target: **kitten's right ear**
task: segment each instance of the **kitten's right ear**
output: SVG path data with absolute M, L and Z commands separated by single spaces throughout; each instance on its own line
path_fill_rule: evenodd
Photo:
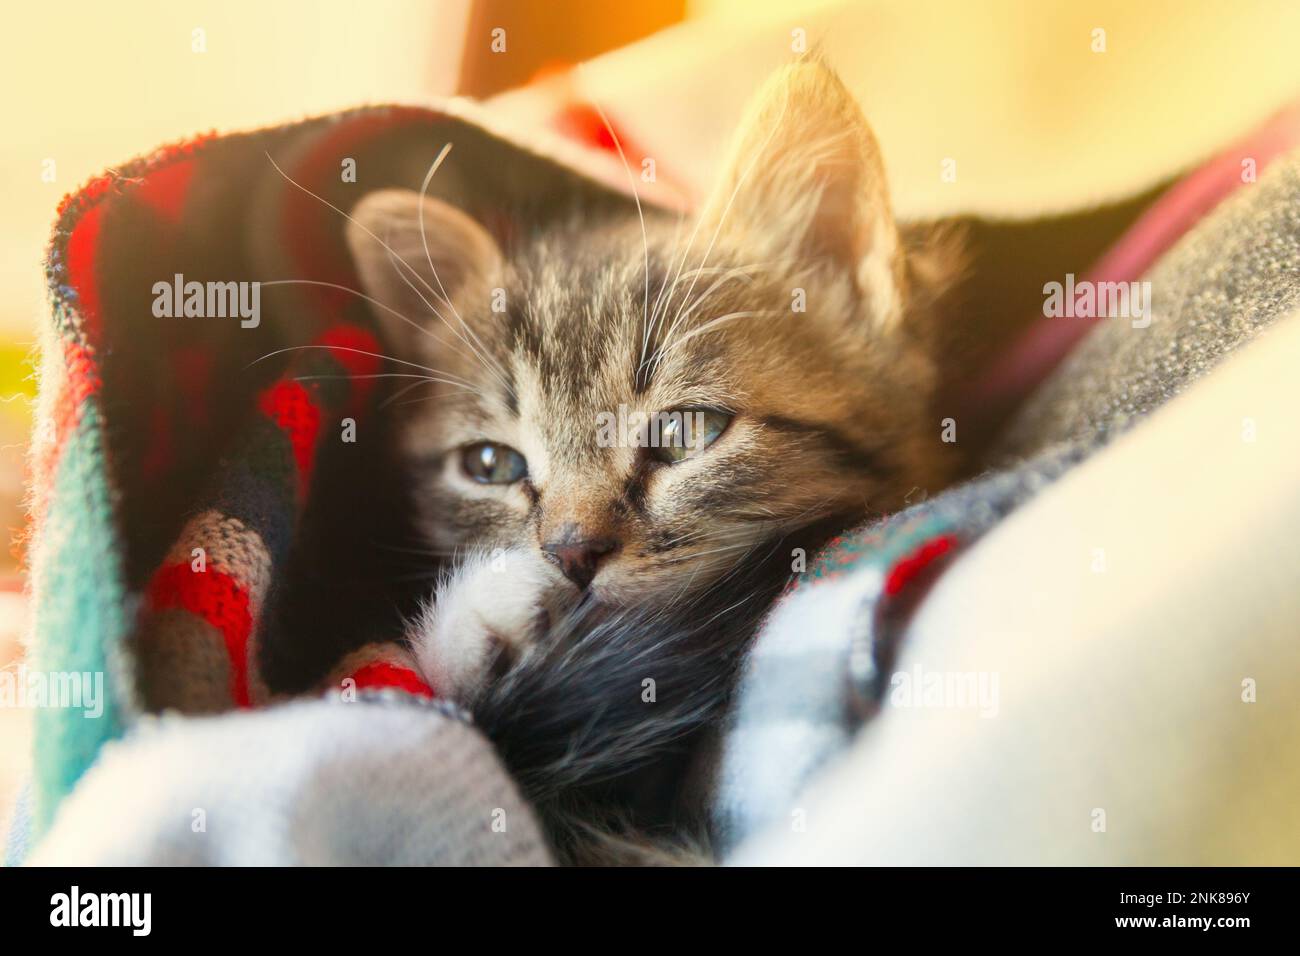
M 879 330 L 891 329 L 902 316 L 905 271 L 900 237 L 892 214 L 883 161 L 878 144 L 853 95 L 823 60 L 810 55 L 777 71 L 754 97 L 733 141 L 732 150 L 713 193 L 702 209 L 701 223 L 716 232 L 726 227 L 745 248 L 757 249 L 774 258 L 792 257 L 811 262 L 828 259 L 839 263 L 853 278 L 871 326 Z
M 422 324 L 435 320 L 435 312 L 452 321 L 447 299 L 458 309 L 468 295 L 483 293 L 501 265 L 501 253 L 489 233 L 467 214 L 445 202 L 409 190 L 387 189 L 367 194 L 353 209 L 344 235 L 365 293 L 399 314 Z M 375 310 L 384 328 L 399 320 L 382 310 Z

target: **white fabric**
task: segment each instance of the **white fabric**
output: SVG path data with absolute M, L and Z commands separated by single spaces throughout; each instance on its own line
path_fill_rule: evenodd
M 551 858 L 531 812 L 504 771 L 487 741 L 470 726 L 430 706 L 364 701 L 301 701 L 260 711 L 195 719 L 174 715 L 146 719 L 126 739 L 109 744 L 59 811 L 51 830 L 34 849 L 30 865 L 546 865 Z

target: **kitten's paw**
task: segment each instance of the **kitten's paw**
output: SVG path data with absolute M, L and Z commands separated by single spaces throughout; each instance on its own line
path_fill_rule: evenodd
M 419 669 L 438 695 L 463 703 L 487 683 L 499 677 L 548 630 L 552 613 L 558 612 L 557 590 L 564 590 L 551 568 L 536 554 L 523 548 L 473 553 L 438 586 L 432 602 L 423 609 L 408 635 Z

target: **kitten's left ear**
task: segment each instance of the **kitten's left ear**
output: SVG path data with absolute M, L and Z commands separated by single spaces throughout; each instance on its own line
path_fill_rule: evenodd
M 889 203 L 888 189 L 879 147 L 853 96 L 830 67 L 815 56 L 792 64 L 774 74 L 750 103 L 715 191 L 702 212 L 702 233 L 709 237 L 718 224 L 743 247 L 764 249 L 774 257 L 797 256 L 807 261 L 828 257 L 852 274 L 868 320 L 876 329 L 890 329 L 901 319 L 905 275 L 901 244 Z
M 365 195 L 352 210 L 345 231 L 345 238 L 365 292 L 384 306 L 416 322 L 434 324 L 435 311 L 450 319 L 447 300 L 454 304 L 480 292 L 501 265 L 501 252 L 488 232 L 467 214 L 441 200 L 403 189 L 384 189 Z M 377 313 L 383 322 L 391 321 L 382 311 Z

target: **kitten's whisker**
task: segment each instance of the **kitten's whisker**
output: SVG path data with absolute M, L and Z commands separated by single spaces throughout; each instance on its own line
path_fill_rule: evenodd
M 682 270 L 693 246 L 703 221 L 701 216 L 696 216 L 694 226 L 686 246 L 682 251 L 680 259 L 677 263 L 677 268 L 668 292 L 668 299 L 663 302 L 663 307 L 665 311 L 671 302 L 672 295 L 682 277 Z M 657 318 L 661 320 L 660 305 L 657 300 L 655 312 Z M 675 251 L 672 258 L 676 258 Z
M 689 316 L 719 288 L 727 282 L 738 277 L 752 283 L 752 278 L 747 274 L 757 266 L 746 266 L 731 269 L 712 283 L 708 289 L 701 293 L 689 307 L 679 311 L 677 316 L 664 334 L 663 339 L 664 343 L 670 342 L 676 330 L 685 323 Z M 661 345 L 652 357 L 653 363 L 657 369 L 662 360 L 665 350 Z
M 378 410 L 384 410 L 394 403 L 397 399 L 422 386 L 430 383 L 426 382 L 416 381 L 395 391 L 386 398 L 378 405 Z
M 379 410 L 383 410 L 395 403 L 398 399 L 421 386 L 430 383 L 418 381 L 398 389 L 381 403 L 378 407 Z M 485 395 L 480 390 L 471 386 L 461 386 L 461 390 L 477 394 L 481 397 L 486 398 L 492 397 Z M 434 399 L 440 397 L 437 395 L 427 396 L 427 399 Z
M 418 380 L 418 384 L 435 383 L 464 386 L 460 383 L 436 376 L 420 375 L 413 373 L 375 373 L 371 374 L 314 374 L 294 376 L 292 381 L 337 380 L 341 379 L 354 380 L 361 380 L 395 378 L 414 379 Z
M 757 550 L 763 539 L 756 539 L 751 547 L 740 560 L 734 561 L 731 569 L 724 574 L 713 584 L 712 588 L 716 589 L 737 575 L 749 564 L 748 557 Z M 764 556 L 759 559 L 760 563 L 768 560 L 785 541 L 785 536 L 781 535 L 772 540 L 772 546 Z M 702 600 L 706 594 L 702 593 L 696 598 L 696 603 Z
M 831 501 L 831 496 L 827 495 L 822 497 L 799 513 L 782 519 L 773 518 L 774 522 L 789 527 L 795 527 L 791 523 L 809 524 L 831 515 L 832 511 L 826 509 L 826 505 Z
M 738 179 L 719 217 L 712 237 L 699 264 L 701 268 L 706 265 L 736 198 L 747 179 L 757 164 L 764 156 L 776 133 L 782 126 L 790 101 L 787 99 L 782 102 L 781 112 L 771 127 L 763 144 Z M 684 298 L 688 301 L 694 288 L 698 275 L 692 282 Z
M 686 214 L 682 212 L 676 217 L 672 242 L 670 247 L 671 251 L 668 257 L 669 264 L 675 259 Z M 655 301 L 650 313 L 650 318 L 652 322 L 659 311 L 661 300 L 668 285 L 669 277 L 669 270 L 665 268 L 663 278 L 657 291 Z
M 356 226 L 377 242 L 393 256 L 397 254 L 388 243 L 363 224 L 323 197 L 303 186 L 283 171 L 267 150 L 263 152 L 279 174 L 288 182 L 296 188 L 325 205 Z M 437 295 L 433 288 L 414 268 L 403 262 L 406 266 L 426 288 L 430 294 Z M 426 304 L 432 308 L 431 304 L 421 295 Z M 414 322 L 417 328 L 424 328 Z
M 386 355 L 346 346 L 322 344 L 309 344 L 282 348 L 265 354 L 246 365 L 246 369 L 266 359 L 288 352 L 309 349 L 321 349 L 350 352 L 368 356 L 420 370 L 430 375 L 421 377 L 431 381 L 438 380 L 478 393 L 486 398 L 495 398 L 495 396 L 485 395 L 469 381 L 446 371 Z M 347 376 L 351 377 L 368 377 L 366 376 Z
M 264 152 L 271 164 L 284 179 L 296 188 L 325 205 L 353 224 L 378 243 L 387 251 L 390 257 L 394 259 L 424 285 L 431 295 L 437 294 L 431 285 L 408 263 L 401 259 L 388 243 L 363 224 L 323 197 L 302 185 L 284 172 L 268 151 Z M 399 269 L 397 274 L 404 279 L 433 313 L 451 329 L 450 323 L 444 318 L 427 298 L 406 279 Z M 424 333 L 436 338 L 433 333 L 422 325 L 411 320 L 407 319 L 410 324 Z M 462 341 L 469 346 L 469 342 L 462 337 Z M 508 382 L 502 382 L 508 386 Z
M 431 395 L 396 403 L 399 407 L 433 401 L 443 397 L 439 395 Z M 460 391 L 473 392 L 473 389 L 462 388 Z M 390 404 L 386 401 L 385 405 Z
M 713 561 L 696 561 L 688 580 L 688 585 L 693 586 L 697 578 L 703 573 L 715 570 L 715 566 L 720 563 L 718 558 Z M 697 596 L 688 606 L 695 606 L 703 599 L 706 593 L 712 593 L 721 581 L 716 581 L 710 586 L 699 589 Z M 747 555 L 753 550 L 753 543 L 741 546 L 737 545 L 729 549 L 725 549 L 725 553 L 734 553 L 740 551 Z M 720 580 L 725 580 L 740 567 L 743 561 L 733 561 L 733 568 Z
M 749 528 L 743 526 L 735 528 L 723 528 L 715 530 L 707 529 L 699 529 L 691 531 L 670 539 L 662 544 L 665 550 L 674 550 L 701 541 L 711 542 L 728 540 L 743 535 L 748 536 Z
M 418 223 L 423 247 L 430 270 L 441 291 L 442 297 L 466 334 L 472 337 L 484 354 L 483 360 L 486 364 L 490 362 L 490 356 L 486 347 L 466 322 L 457 310 L 454 302 L 448 294 L 433 262 L 428 243 L 424 219 L 424 203 L 431 180 L 454 145 L 449 141 L 439 153 L 424 176 L 419 193 L 421 201 L 418 216 Z M 504 387 L 514 394 L 504 370 L 497 367 L 497 371 Z M 474 354 L 479 354 L 477 349 Z
M 762 528 L 769 527 L 780 532 L 771 539 L 772 546 L 762 560 L 766 561 L 787 538 L 789 532 L 831 514 L 825 507 L 831 496 L 823 496 L 800 512 L 782 519 L 773 516 L 753 523 L 748 522 L 733 528 L 725 528 L 704 536 L 710 541 L 724 546 L 705 551 L 673 556 L 657 563 L 656 567 L 670 567 L 712 556 L 740 554 L 739 559 L 733 560 L 729 569 L 687 603 L 687 608 L 697 605 L 707 593 L 711 593 L 748 566 L 748 557 L 770 538 Z M 692 586 L 699 574 L 717 565 L 719 559 L 715 556 L 713 561 L 702 562 L 678 589 L 674 601 Z
M 703 325 L 686 333 L 658 352 L 659 362 L 669 353 L 697 336 L 707 333 L 728 322 L 747 317 L 769 317 L 783 314 L 775 310 L 748 310 L 731 313 L 712 319 Z
M 418 296 L 423 300 L 432 313 L 448 327 L 470 350 L 486 371 L 494 375 L 502 386 L 513 393 L 504 372 L 495 366 L 488 357 L 481 353 L 470 340 L 456 330 L 440 311 L 421 293 L 399 267 L 414 271 L 410 265 L 385 244 L 388 249 L 388 258 L 399 278 Z M 460 324 L 464 326 L 463 319 Z
M 738 608 L 757 597 L 757 593 L 752 591 L 742 596 L 738 601 L 731 605 L 720 609 L 704 621 L 705 627 L 733 612 Z
M 686 554 L 672 555 L 658 562 L 659 566 L 669 566 L 694 560 L 707 555 L 750 547 L 754 545 L 754 532 L 752 527 L 743 527 L 723 529 L 704 536 L 699 540 L 708 544 L 722 544 L 724 547 L 702 551 L 691 551 Z
M 469 357 L 452 343 L 448 342 L 426 327 L 382 302 L 356 289 L 336 283 L 305 279 L 284 279 L 264 282 L 260 283 L 262 287 L 300 284 L 318 286 L 344 291 L 354 295 L 396 317 L 424 334 L 433 338 L 442 345 L 455 351 L 464 357 Z
M 683 269 L 693 247 L 703 221 L 702 217 L 696 216 L 693 230 L 685 247 L 682 251 L 671 284 L 666 285 L 667 293 L 665 297 L 663 284 L 651 315 L 653 329 L 657 333 L 671 305 L 674 293 L 681 282 L 691 279 L 692 285 L 682 302 L 688 301 L 696 279 L 703 274 L 713 274 L 726 267 L 707 267 L 702 260 L 700 266 L 683 273 Z M 671 268 L 672 261 L 677 258 L 676 247 L 669 260 Z M 641 359 L 642 367 L 645 363 L 646 356 L 643 348 Z M 751 270 L 758 266 L 743 267 Z M 714 241 L 718 236 L 715 230 Z M 709 256 L 706 250 L 705 259 Z M 731 198 L 735 198 L 734 192 Z
M 701 531 L 696 531 L 672 538 L 662 543 L 662 549 L 666 551 L 675 549 L 701 539 L 707 536 L 707 532 Z
M 289 346 L 271 351 L 248 363 L 246 369 L 265 360 L 288 352 L 311 349 L 319 349 L 349 352 L 375 358 L 413 368 L 435 375 L 452 375 L 447 372 L 417 363 L 383 354 L 348 346 L 325 344 L 304 344 L 306 345 Z
M 751 264 L 735 266 L 721 265 L 697 267 L 682 273 L 676 277 L 674 288 L 683 282 L 696 279 L 700 276 L 708 276 L 731 271 L 749 274 L 769 263 L 751 263 Z
M 599 103 L 594 98 L 589 101 L 600 117 L 616 148 L 624 167 L 633 193 L 643 238 L 644 262 L 643 336 L 641 354 L 641 360 L 643 363 L 649 338 L 649 322 L 648 318 L 649 302 L 649 262 L 648 239 L 643 211 L 634 176 L 627 161 L 622 144 Z M 576 70 L 581 72 L 583 66 L 579 65 Z
M 744 541 L 705 551 L 698 551 L 686 556 L 683 556 L 682 560 L 696 560 L 711 555 L 733 552 L 739 550 L 746 550 L 752 548 L 754 544 L 750 541 Z

